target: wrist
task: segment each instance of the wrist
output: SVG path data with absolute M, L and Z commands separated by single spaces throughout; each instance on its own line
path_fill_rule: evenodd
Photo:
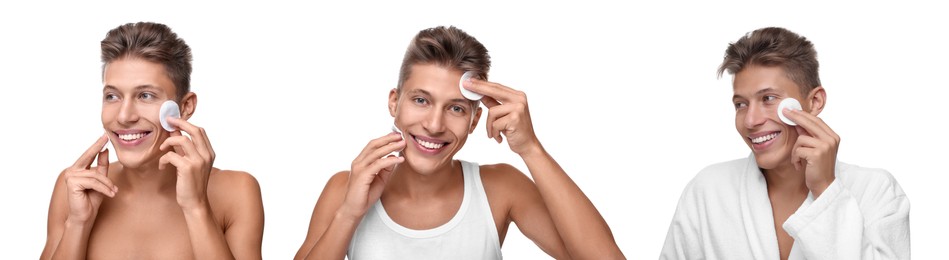
M 340 220 L 350 222 L 357 222 L 361 220 L 362 216 L 364 216 L 366 212 L 361 212 L 350 208 L 344 205 L 339 208 L 334 216 L 335 220 Z
M 91 227 L 94 222 L 95 216 L 84 219 L 76 217 L 71 216 L 67 216 L 67 218 L 65 222 L 65 226 L 67 229 L 70 228 L 76 228 L 83 229 L 87 227 Z
M 813 195 L 815 199 L 821 195 L 834 181 L 836 177 L 832 176 L 828 179 L 827 179 L 815 182 L 808 185 L 808 188 Z
M 209 205 L 206 200 L 198 201 L 193 203 L 181 204 L 178 205 L 181 207 L 183 213 L 187 216 L 199 216 L 208 215 L 211 210 Z
M 525 162 L 531 160 L 537 159 L 546 156 L 546 152 L 542 146 L 539 142 L 533 142 L 520 152 L 519 154 Z

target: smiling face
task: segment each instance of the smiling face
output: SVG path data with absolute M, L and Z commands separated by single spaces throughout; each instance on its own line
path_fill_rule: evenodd
M 777 115 L 778 104 L 785 98 L 794 98 L 802 102 L 803 111 L 811 111 L 809 99 L 801 96 L 800 87 L 787 77 L 782 67 L 748 66 L 735 74 L 733 86 L 734 95 L 733 100 L 736 110 L 735 124 L 738 132 L 747 145 L 752 149 L 759 167 L 765 169 L 773 169 L 786 165 L 790 165 L 791 158 L 790 154 L 798 135 L 794 127 L 782 123 Z
M 111 62 L 105 66 L 103 77 L 102 110 L 101 118 L 103 126 L 113 144 L 116 153 L 120 163 L 127 168 L 137 168 L 146 164 L 155 163 L 162 154 L 158 147 L 169 136 L 168 132 L 163 130 L 160 124 L 158 116 L 161 104 L 167 100 L 175 100 L 176 87 L 165 72 L 165 68 L 160 64 L 136 58 L 123 58 Z M 190 113 L 181 112 L 182 118 L 186 118 Z
M 466 142 L 467 137 L 474 129 L 480 116 L 480 109 L 477 104 L 466 99 L 462 95 L 458 85 L 462 72 L 431 64 L 417 64 L 412 66 L 409 77 L 404 81 L 401 91 L 393 89 L 389 97 L 389 112 L 395 119 L 395 123 L 403 132 L 406 139 L 406 148 L 402 151 L 409 166 L 417 172 L 423 174 L 430 174 L 449 165 L 453 157 Z

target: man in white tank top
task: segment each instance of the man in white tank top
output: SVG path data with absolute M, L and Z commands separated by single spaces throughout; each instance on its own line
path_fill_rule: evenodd
M 624 259 L 607 224 L 590 201 L 557 163 L 544 149 L 533 131 L 525 93 L 486 80 L 491 63 L 486 48 L 473 37 L 454 27 L 436 27 L 420 31 L 412 40 L 402 63 L 398 85 L 389 92 L 388 108 L 398 130 L 369 142 L 352 163 L 352 169 L 335 174 L 327 183 L 314 209 L 307 237 L 294 259 L 341 259 L 347 256 L 351 259 L 501 259 L 500 248 L 511 220 L 546 253 L 558 259 Z M 489 137 L 500 143 L 506 136 L 509 147 L 524 160 L 534 181 L 509 164 L 480 165 L 453 159 L 478 124 L 482 111 L 479 101 L 489 109 L 485 124 Z M 480 100 L 467 100 L 459 84 L 469 91 L 484 95 Z M 460 80 L 465 72 L 474 73 L 472 79 Z

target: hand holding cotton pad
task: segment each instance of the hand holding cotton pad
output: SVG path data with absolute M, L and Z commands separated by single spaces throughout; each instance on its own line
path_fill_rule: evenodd
M 393 123 L 391 130 L 396 133 L 397 133 L 401 136 L 404 141 L 405 137 L 402 131 Z M 402 149 L 398 150 L 401 151 L 401 150 Z
M 466 71 L 461 77 L 459 83 L 459 85 L 462 95 L 467 99 L 475 101 L 479 101 L 483 96 L 482 94 L 476 93 L 469 90 L 464 87 L 464 82 L 468 81 L 471 78 L 475 76 L 475 72 L 471 71 Z
M 165 130 L 169 132 L 175 131 L 175 128 L 168 123 L 166 118 L 169 117 L 180 118 L 180 114 L 179 107 L 176 102 L 170 100 L 166 100 L 161 106 L 159 113 L 159 119 L 160 123 Z
M 793 98 L 784 98 L 779 104 L 778 108 L 777 113 L 781 121 L 789 125 L 795 126 L 797 124 L 785 116 L 783 112 L 785 108 L 795 110 L 803 110 L 799 101 Z

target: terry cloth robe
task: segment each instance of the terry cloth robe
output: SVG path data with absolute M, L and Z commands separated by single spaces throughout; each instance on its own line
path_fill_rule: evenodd
M 895 179 L 885 170 L 865 168 L 837 161 L 835 169 L 836 179 L 816 201 L 810 193 L 805 201 L 782 226 L 794 240 L 789 259 L 910 259 L 909 200 Z M 753 156 L 713 165 L 704 169 L 687 185 L 680 198 L 659 259 L 779 259 L 779 252 L 773 216 L 765 179 Z

